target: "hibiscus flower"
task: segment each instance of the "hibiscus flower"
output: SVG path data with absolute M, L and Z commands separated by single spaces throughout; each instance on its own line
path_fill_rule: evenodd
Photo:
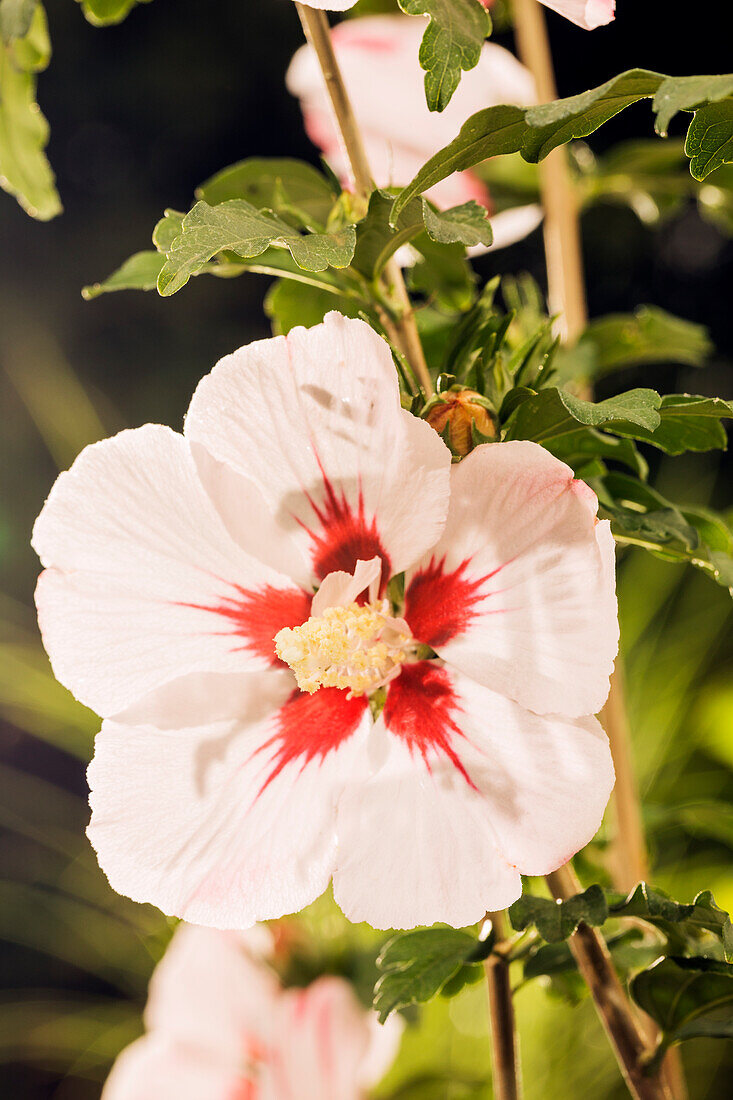
M 405 187 L 426 161 L 454 138 L 469 115 L 485 107 L 503 103 L 526 105 L 537 100 L 532 74 L 506 49 L 486 42 L 478 65 L 464 75 L 447 108 L 441 113 L 430 112 L 425 101 L 424 74 L 416 61 L 426 22 L 409 16 L 388 15 L 345 21 L 332 30 L 333 46 L 364 142 L 366 155 L 378 187 Z M 351 178 L 314 50 L 306 44 L 295 54 L 287 74 L 287 88 L 300 99 L 307 133 L 345 183 Z M 475 199 L 492 213 L 493 249 L 509 245 L 530 233 L 541 221 L 541 208 L 533 203 L 496 212 L 489 191 L 477 174 L 471 170 L 455 173 L 426 192 L 427 197 L 444 209 Z
M 594 716 L 605 700 L 618 640 L 612 535 L 607 521 L 596 521 L 597 498 L 565 465 L 533 442 L 484 443 L 453 467 L 448 449 L 430 425 L 403 410 L 389 347 L 367 324 L 331 313 L 320 326 L 249 344 L 221 360 L 195 391 L 182 434 L 151 424 L 90 446 L 58 479 L 36 523 L 32 541 L 45 567 L 36 590 L 41 633 L 58 679 L 104 718 L 89 776 L 92 810 L 89 837 L 115 890 L 198 924 L 238 928 L 301 909 L 332 884 L 345 915 L 383 929 L 444 922 L 461 927 L 511 903 L 521 892 L 520 874 L 543 875 L 567 861 L 597 830 L 614 778 L 607 739 Z
M 615 0 L 539 0 L 544 5 L 585 30 L 591 30 L 610 23 L 615 17 Z M 342 10 L 353 5 L 354 0 L 331 0 L 327 5 L 316 0 L 312 0 L 312 6 L 321 8 L 327 6 L 333 10 Z M 480 0 L 484 7 L 491 9 L 494 0 Z
M 395 1055 L 402 1031 L 396 1017 L 380 1028 L 375 1015 L 360 1006 L 349 983 L 337 977 L 321 977 L 304 989 L 283 989 L 265 957 L 272 952 L 272 940 L 264 926 L 245 934 L 181 925 L 152 977 L 145 1014 L 146 1034 L 121 1053 L 102 1092 L 102 1100 L 357 1100 L 384 1075 Z

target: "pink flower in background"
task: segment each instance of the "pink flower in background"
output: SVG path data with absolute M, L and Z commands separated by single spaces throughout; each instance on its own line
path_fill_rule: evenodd
M 380 1027 L 374 1014 L 361 1007 L 349 983 L 337 977 L 322 977 L 304 989 L 283 989 L 264 957 L 272 951 L 269 932 L 261 926 L 244 935 L 183 924 L 178 928 L 165 956 L 152 975 L 145 1015 L 146 1034 L 121 1053 L 103 1090 L 102 1100 L 361 1100 L 367 1087 L 381 1079 L 396 1055 L 402 1029 L 397 1018 Z
M 357 0 L 308 0 L 307 6 L 316 9 L 334 11 L 344 11 L 354 6 Z
M 426 21 L 409 16 L 389 15 L 344 21 L 333 30 L 334 47 L 362 135 L 367 156 L 378 187 L 401 187 L 410 182 L 424 162 L 454 138 L 468 117 L 482 108 L 503 103 L 526 105 L 536 101 L 535 84 L 530 74 L 508 50 L 486 42 L 478 66 L 465 73 L 447 108 L 441 113 L 430 112 L 425 102 L 424 75 L 418 64 L 418 53 Z M 300 98 L 307 133 L 346 184 L 350 175 L 313 49 L 305 45 L 295 55 L 286 76 L 289 90 Z M 492 211 L 492 200 L 484 183 L 471 171 L 457 172 L 428 191 L 427 196 L 443 209 L 474 199 Z M 495 248 L 510 244 L 534 230 L 542 217 L 540 208 L 532 203 L 497 213 L 491 218 Z
M 56 483 L 34 529 L 34 545 L 45 566 L 36 591 L 40 626 L 57 678 L 105 718 L 90 768 L 91 840 L 114 889 L 199 924 L 238 928 L 303 908 L 333 882 L 335 898 L 349 918 L 384 928 L 443 922 L 462 927 L 512 902 L 521 892 L 520 874 L 545 874 L 562 864 L 594 835 L 614 781 L 607 739 L 593 716 L 604 704 L 618 640 L 612 538 L 608 521 L 596 522 L 596 496 L 561 462 L 533 442 L 482 444 L 456 466 L 436 431 L 404 410 L 388 345 L 364 323 L 331 313 L 321 325 L 251 344 L 224 358 L 197 387 L 182 434 L 151 424 L 88 447 Z M 405 571 L 405 601 L 386 582 Z
M 545 6 L 563 16 L 581 28 L 591 30 L 610 23 L 615 18 L 615 0 L 540 0 Z M 490 9 L 495 0 L 481 0 L 484 6 Z M 314 0 L 313 6 L 325 6 Z M 351 6 L 350 2 L 344 6 Z

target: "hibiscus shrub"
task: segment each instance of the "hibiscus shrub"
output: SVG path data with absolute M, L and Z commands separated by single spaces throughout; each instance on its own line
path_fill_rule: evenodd
M 596 401 L 593 385 L 623 369 L 665 362 L 704 367 L 712 349 L 704 328 L 652 306 L 586 321 L 578 240 L 578 211 L 608 196 L 655 214 L 689 199 L 730 230 L 733 75 L 673 76 L 633 68 L 573 97 L 538 103 L 548 85 L 543 15 L 535 0 L 513 4 L 520 56 L 491 42 L 490 3 L 477 0 L 401 0 L 396 4 L 314 0 L 297 8 L 307 37 L 286 76 L 322 165 L 253 155 L 221 169 L 197 188 L 188 211 L 165 209 L 146 248 L 82 292 L 87 299 L 126 289 L 181 293 L 193 277 L 264 275 L 273 336 L 235 349 L 199 381 L 181 433 L 150 423 L 88 447 L 54 485 L 34 527 L 33 544 L 44 567 L 36 593 L 40 630 L 57 679 L 103 720 L 88 773 L 92 816 L 87 834 L 115 891 L 184 921 L 152 980 L 144 1035 L 120 1057 L 105 1089 L 108 1100 L 179 1097 L 235 1100 L 362 1097 L 392 1064 L 410 1008 L 488 976 L 497 1097 L 518 1095 L 510 973 L 523 984 L 537 978 L 574 1004 L 590 989 L 631 1093 L 642 1100 L 685 1095 L 673 1046 L 690 1039 L 732 1037 L 733 931 L 703 881 L 693 902 L 681 903 L 647 883 L 641 808 L 629 775 L 615 584 L 615 549 L 636 546 L 733 588 L 733 531 L 724 513 L 669 498 L 650 482 L 650 456 L 723 450 L 733 405 L 722 398 L 636 387 Z M 37 219 L 61 212 L 34 87 L 51 53 L 41 0 L 0 0 L 0 183 Z M 471 260 L 525 238 L 545 219 L 550 312 L 534 280 L 496 277 L 482 285 Z M 628 106 L 650 100 L 658 137 L 594 157 L 582 141 Z M 543 4 L 588 31 L 614 19 L 614 0 L 543 0 Z M 329 889 L 346 919 L 378 929 L 339 939 L 302 912 Z M 81 0 L 93 24 L 121 22 L 136 0 Z M 684 143 L 662 145 L 676 115 L 691 115 Z M 615 831 L 599 832 L 617 772 Z M 486 1095 L 486 1080 L 457 1082 L 468 1095 Z M 324 9 L 347 13 L 331 33 Z

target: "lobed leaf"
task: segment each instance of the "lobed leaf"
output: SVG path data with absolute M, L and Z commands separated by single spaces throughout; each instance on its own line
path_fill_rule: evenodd
M 582 431 L 583 427 L 603 428 L 620 423 L 632 423 L 638 428 L 653 431 L 660 423 L 659 409 L 661 402 L 659 394 L 649 389 L 636 389 L 597 403 L 581 400 L 562 390 L 552 387 L 527 397 L 517 408 L 510 418 L 507 427 L 507 439 L 527 439 L 543 444 L 558 438 Z
M 626 917 L 633 916 L 641 918 L 664 929 L 671 925 L 682 926 L 683 931 L 691 930 L 696 931 L 702 930 L 712 932 L 721 940 L 727 958 L 731 959 L 730 950 L 733 945 L 733 927 L 728 913 L 717 905 L 711 892 L 707 890 L 700 892 L 690 904 L 679 904 L 665 892 L 642 881 L 626 898 L 610 901 L 609 910 L 611 916 Z
M 196 274 L 218 253 L 228 249 L 245 260 L 261 255 L 273 244 L 287 248 L 298 266 L 307 271 L 322 271 L 329 267 L 347 267 L 352 260 L 356 242 L 355 230 L 352 225 L 333 233 L 308 233 L 303 235 L 272 213 L 258 210 L 244 199 L 232 199 L 214 206 L 200 200 L 183 219 L 181 231 L 169 248 L 166 261 L 159 275 L 158 288 L 162 295 L 169 296 L 183 287 L 191 276 Z
M 669 956 L 660 960 L 634 977 L 630 984 L 630 991 L 637 1004 L 659 1024 L 664 1036 L 664 1045 L 701 1035 L 709 1037 L 730 1037 L 733 1032 L 733 968 L 730 964 L 702 957 L 689 958 Z
M 448 104 L 460 81 L 462 71 L 469 71 L 479 63 L 483 42 L 491 31 L 491 19 L 479 0 L 399 0 L 400 8 L 409 15 L 428 16 L 429 20 L 419 52 L 420 65 L 426 71 L 425 82 L 426 100 L 430 111 L 443 111 Z
M 680 110 L 691 111 L 702 110 L 733 95 L 733 75 L 706 77 L 668 77 L 650 70 L 634 69 L 617 75 L 598 87 L 568 98 L 541 105 L 524 108 L 501 105 L 484 109 L 468 118 L 455 139 L 429 159 L 396 200 L 392 218 L 397 217 L 404 204 L 455 172 L 468 169 L 491 157 L 519 152 L 523 159 L 532 163 L 541 160 L 560 145 L 589 135 L 627 107 L 643 99 L 652 99 L 659 132 L 664 133 L 671 118 Z M 733 143 L 727 139 L 727 108 L 722 108 L 721 127 L 710 140 L 714 148 L 710 163 L 716 166 L 733 158 Z M 695 178 L 700 178 L 703 162 L 697 162 L 691 169 Z M 693 145 L 696 140 L 697 130 L 693 130 Z
M 243 199 L 259 209 L 268 208 L 280 215 L 295 214 L 301 223 L 310 228 L 325 228 L 336 197 L 330 181 L 321 173 L 307 163 L 288 158 L 249 158 L 226 168 L 216 174 L 196 189 L 196 197 L 213 206 L 232 199 Z
M 613 428 L 617 433 L 647 442 L 669 454 L 678 455 L 688 451 L 707 451 L 713 449 L 726 449 L 727 437 L 720 420 L 733 416 L 733 404 L 720 399 L 686 394 L 674 395 L 663 395 L 659 409 L 659 424 L 651 430 L 644 425 L 618 424 Z
M 601 926 L 608 917 L 608 907 L 603 889 L 598 885 L 593 885 L 585 891 L 561 902 L 525 894 L 508 908 L 508 914 L 512 927 L 517 931 L 524 931 L 530 924 L 534 924 L 543 939 L 552 944 L 557 943 L 569 937 L 577 928 L 581 922 L 594 926 Z
M 423 218 L 426 230 L 431 239 L 438 243 L 445 244 L 461 243 L 469 247 L 479 245 L 489 246 L 494 240 L 487 209 L 474 200 L 443 211 L 435 210 L 427 201 L 423 199 Z
M 356 247 L 353 259 L 354 268 L 369 279 L 377 278 L 396 251 L 420 234 L 424 228 L 422 203 L 417 199 L 406 206 L 394 226 L 389 223 L 393 199 L 389 192 L 377 189 L 371 194 L 366 215 L 356 225 Z
M 383 973 L 374 990 L 374 1005 L 382 1024 L 394 1010 L 419 1002 L 427 1001 L 441 990 L 445 985 L 465 964 L 478 945 L 476 938 L 468 933 L 447 927 L 436 927 L 398 934 L 387 942 L 376 963 Z
M 695 179 L 702 180 L 724 164 L 733 162 L 733 98 L 727 98 L 719 102 L 710 103 L 696 111 L 687 133 L 685 151 L 690 160 L 690 171 Z

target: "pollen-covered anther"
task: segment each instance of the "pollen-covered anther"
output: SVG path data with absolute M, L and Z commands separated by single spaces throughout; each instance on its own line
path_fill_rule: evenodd
M 292 668 L 300 689 L 311 694 L 321 687 L 333 687 L 349 690 L 351 695 L 369 694 L 386 684 L 399 674 L 402 664 L 415 649 L 415 643 L 405 621 L 391 615 L 388 600 L 362 605 L 355 603 L 325 609 L 322 615 L 310 618 L 299 627 L 282 629 L 274 638 L 277 655 Z

